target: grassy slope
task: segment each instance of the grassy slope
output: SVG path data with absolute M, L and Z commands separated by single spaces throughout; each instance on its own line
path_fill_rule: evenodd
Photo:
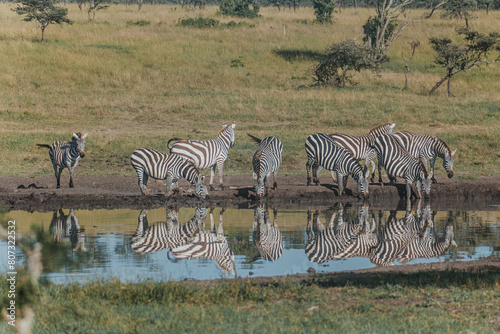
M 46 32 L 47 44 L 39 44 L 40 30 L 32 23 L 26 23 L 10 9 L 14 4 L 0 4 L 0 41 L 3 45 L 0 57 L 0 152 L 10 160 L 0 166 L 1 175 L 40 175 L 53 173 L 47 152 L 36 148 L 36 143 L 70 138 L 73 131 L 89 132 L 86 157 L 78 169 L 79 174 L 113 174 L 134 175 L 128 159 L 133 149 L 144 146 L 165 150 L 167 140 L 174 136 L 202 139 L 214 138 L 223 122 L 237 121 L 237 139 L 225 167 L 225 174 L 250 174 L 251 158 L 256 146 L 246 140 L 246 131 L 260 137 L 275 135 L 283 141 L 285 149 L 281 175 L 304 173 L 305 154 L 303 148 L 305 137 L 314 132 L 341 132 L 360 135 L 382 122 L 396 122 L 398 130 L 407 130 L 439 136 L 453 148 L 458 148 L 454 170 L 459 173 L 496 173 L 500 144 L 500 65 L 483 66 L 452 78 L 452 87 L 455 97 L 449 99 L 443 86 L 432 98 L 426 94 L 444 72 L 433 64 L 433 53 L 428 42 L 430 36 L 449 36 L 455 39 L 454 30 L 461 22 L 442 20 L 436 17 L 407 29 L 389 53 L 391 59 L 382 73 L 395 74 L 376 77 L 370 72 L 355 73 L 354 79 L 359 85 L 345 89 L 327 88 L 293 89 L 299 83 L 312 84 L 310 69 L 316 63 L 308 55 L 323 51 L 328 44 L 350 38 L 362 39 L 362 25 L 375 10 L 366 9 L 342 11 L 332 26 L 314 25 L 312 8 L 278 11 L 274 8 L 262 8 L 262 18 L 247 21 L 256 26 L 233 29 L 190 29 L 177 26 L 178 20 L 196 15 L 215 16 L 216 7 L 188 11 L 177 6 L 146 6 L 138 13 L 135 6 L 113 6 L 97 13 L 96 22 L 90 23 L 75 5 L 68 6 L 73 25 L 49 26 Z M 400 53 L 410 51 L 407 41 L 419 40 L 421 44 L 412 63 L 408 90 L 402 91 L 404 66 Z M 500 12 L 491 12 L 487 17 L 483 12 L 471 25 L 479 31 L 489 32 L 499 19 Z M 130 25 L 127 21 L 150 20 L 149 26 Z M 231 67 L 232 60 L 239 60 L 244 67 Z M 422 11 L 411 11 L 412 17 L 423 15 Z M 232 19 L 217 18 L 225 22 Z

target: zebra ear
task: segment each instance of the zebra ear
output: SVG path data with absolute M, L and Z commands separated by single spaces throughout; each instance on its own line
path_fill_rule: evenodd
M 76 139 L 80 138 L 79 137 L 78 134 L 74 133 L 73 133 L 72 137 Z
M 364 174 L 365 179 L 368 179 L 370 175 L 370 170 L 367 168 L 366 167 L 365 176 Z
M 256 180 L 257 180 L 257 175 L 254 171 L 253 173 L 253 179 Z
M 88 133 L 85 134 L 80 138 L 85 139 L 87 137 Z
M 457 150 L 456 148 L 455 151 L 454 149 L 451 153 L 452 158 L 453 157 Z
M 236 124 L 234 121 L 231 126 L 234 130 Z

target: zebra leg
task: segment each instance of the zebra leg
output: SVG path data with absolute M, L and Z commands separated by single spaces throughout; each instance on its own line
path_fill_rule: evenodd
M 149 193 L 149 189 L 147 188 L 148 176 L 143 170 L 142 172 L 142 177 L 139 177 L 139 184 L 141 191 L 142 195 L 148 195 Z
M 223 183 L 223 166 L 224 162 L 218 162 L 217 165 L 218 166 L 219 180 L 221 189 L 224 190 L 225 188 L 224 184 Z
M 334 183 L 337 183 L 337 179 L 336 172 L 334 171 L 330 171 L 331 175 L 332 178 Z
M 430 159 L 430 173 L 432 173 L 432 179 L 431 177 L 432 183 L 437 183 L 439 182 L 435 179 L 434 174 L 434 168 L 437 157 L 438 156 L 434 156 L 434 157 Z M 423 160 L 425 161 L 424 158 Z
M 379 182 L 382 187 L 383 185 L 382 176 L 381 172 L 382 166 L 380 162 L 380 159 L 378 163 L 379 164 L 377 164 L 379 176 Z
M 310 170 L 312 163 L 313 165 L 313 160 L 309 159 L 308 160 L 306 164 L 307 180 L 307 185 L 308 187 L 311 183 L 311 177 Z
M 69 187 L 72 188 L 74 187 L 73 181 L 74 169 L 75 168 L 69 167 L 68 168 L 70 176 L 70 178 Z
M 214 191 L 215 190 L 213 186 L 213 181 L 215 173 L 216 164 L 215 164 L 210 168 L 211 172 L 210 177 L 210 181 L 209 186 L 211 191 Z
M 171 176 L 167 176 L 166 181 L 166 197 L 169 197 L 171 194 L 174 187 L 176 183 L 174 180 Z
M 273 190 L 277 189 L 278 185 L 277 184 L 277 171 L 273 173 L 273 188 L 272 188 Z
M 314 162 L 312 166 L 313 181 L 315 185 L 317 185 L 319 184 L 319 180 L 318 175 L 322 168 L 317 162 Z
M 264 182 L 265 193 L 264 193 L 266 196 L 269 195 L 269 180 L 270 176 L 269 175 L 265 175 L 264 178 L 263 182 Z
M 62 168 L 61 167 L 58 173 L 58 168 L 56 164 L 53 164 L 53 168 L 54 170 L 57 183 L 57 188 L 60 188 L 60 176 L 62 172 Z
M 344 176 L 337 172 L 338 191 L 340 193 L 337 195 L 341 196 L 343 194 L 344 190 Z

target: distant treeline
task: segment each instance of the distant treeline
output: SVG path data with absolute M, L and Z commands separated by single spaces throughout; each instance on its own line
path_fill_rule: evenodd
M 139 3 L 144 4 L 164 4 L 184 6 L 194 6 L 201 7 L 205 5 L 220 5 L 221 0 L 106 0 L 100 2 L 102 3 L 115 4 L 126 4 L 130 5 Z M 313 3 L 313 0 L 255 0 L 254 3 L 260 6 L 275 6 L 281 9 L 292 9 L 300 7 L 312 7 Z M 336 8 L 361 7 L 376 7 L 382 5 L 381 1 L 375 0 L 335 0 Z M 500 0 L 472 0 L 467 3 L 474 5 L 476 10 L 487 9 L 493 10 L 496 9 L 500 9 Z M 437 2 L 437 0 L 416 0 L 406 8 L 432 8 Z M 84 3 L 87 1 L 81 0 L 60 0 L 61 3 Z M 22 2 L 18 0 L 2 0 L 2 2 Z

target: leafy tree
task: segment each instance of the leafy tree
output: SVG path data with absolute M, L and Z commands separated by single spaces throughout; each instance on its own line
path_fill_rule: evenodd
M 314 13 L 316 16 L 316 21 L 322 23 L 331 23 L 332 21 L 332 15 L 335 9 L 335 1 L 333 0 L 313 0 L 313 3 Z
M 465 19 L 465 27 L 469 29 L 469 20 L 475 18 L 472 14 L 472 12 L 477 6 L 476 0 L 449 0 L 443 8 L 441 15 L 442 18 L 451 19 Z
M 353 39 L 349 39 L 342 42 L 333 44 L 328 47 L 322 60 L 317 66 L 314 71 L 315 75 L 315 80 L 318 84 L 327 85 L 336 85 L 345 87 L 348 80 L 347 72 L 350 70 L 360 71 L 362 69 L 371 67 L 370 55 L 371 49 L 366 46 L 358 44 Z
M 105 9 L 109 7 L 109 5 L 107 5 L 103 4 L 104 0 L 89 0 L 89 6 L 87 12 L 88 12 L 88 16 L 90 21 L 94 21 L 95 20 L 95 16 L 97 11 Z
M 466 28 L 462 28 L 457 31 L 459 35 L 464 35 L 465 45 L 453 44 L 449 38 L 438 38 L 434 37 L 429 40 L 433 48 L 436 52 L 435 63 L 442 67 L 447 71 L 445 77 L 438 81 L 428 94 L 432 94 L 442 84 L 447 80 L 448 92 L 448 96 L 452 97 L 451 88 L 451 79 L 453 75 L 469 69 L 481 63 L 485 63 L 490 64 L 500 60 L 500 45 L 499 40 L 500 36 L 498 33 L 482 34 Z M 495 55 L 490 58 L 491 52 Z
M 239 17 L 252 18 L 259 17 L 258 13 L 260 9 L 260 6 L 252 0 L 222 0 L 220 4 L 219 11 L 220 14 L 230 16 Z M 253 9 L 249 9 L 251 4 Z
M 20 15 L 27 15 L 23 20 L 28 22 L 35 21 L 40 25 L 41 33 L 41 40 L 43 44 L 45 41 L 45 29 L 51 24 L 57 24 L 61 25 L 64 23 L 72 24 L 73 22 L 67 18 L 67 8 L 55 6 L 53 0 L 23 0 L 20 5 L 18 4 L 14 11 Z

